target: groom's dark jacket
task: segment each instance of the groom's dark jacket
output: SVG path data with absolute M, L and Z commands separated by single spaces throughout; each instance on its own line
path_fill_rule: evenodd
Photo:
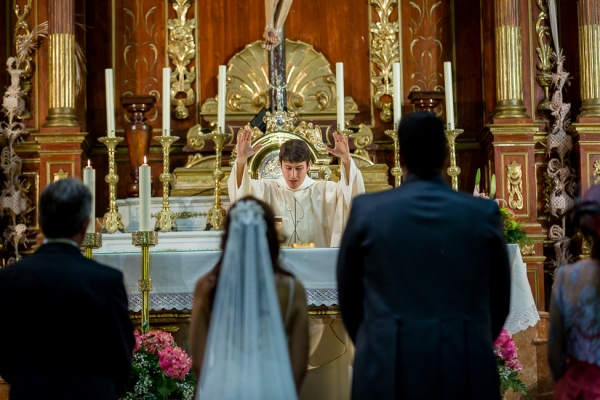
M 439 174 L 427 180 L 410 174 L 398 189 L 359 196 L 354 201 L 339 253 L 337 269 L 340 311 L 346 328 L 356 347 L 352 392 L 352 399 L 403 399 L 407 400 L 456 399 L 488 400 L 500 398 L 493 343 L 508 316 L 510 295 L 510 278 L 508 256 L 498 207 L 495 202 L 453 191 Z
M 128 304 L 121 272 L 85 258 L 75 246 L 65 243 L 49 243 L 41 246 L 36 253 L 18 262 L 0 270 L 0 375 L 11 385 L 10 400 L 28 399 L 77 400 L 100 399 L 104 400 L 117 399 L 130 373 L 133 346 L 134 342 L 133 327 L 129 317 Z

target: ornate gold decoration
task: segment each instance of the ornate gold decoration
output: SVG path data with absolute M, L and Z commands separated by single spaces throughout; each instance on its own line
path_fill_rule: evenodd
M 201 125 L 196 125 L 190 129 L 187 134 L 187 144 L 195 150 L 200 152 L 204 148 L 206 143 L 204 135 L 201 131 Z
M 83 242 L 81 246 L 84 247 L 85 257 L 92 260 L 93 254 L 93 249 L 96 249 L 102 247 L 102 233 L 86 233 Z M 89 222 L 94 224 L 94 221 Z
M 172 179 L 172 176 L 169 171 L 169 151 L 172 144 L 180 138 L 176 136 L 158 136 L 153 138 L 161 143 L 163 152 L 163 172 L 159 178 L 163 185 L 163 208 L 158 214 L 156 218 L 155 230 L 158 230 L 162 232 L 177 231 L 176 214 L 169 210 L 169 185 Z
M 415 71 L 411 76 L 414 84 L 410 87 L 410 91 L 416 91 L 443 90 L 442 59 L 443 51 L 443 47 L 441 39 L 442 35 L 440 23 L 443 19 L 435 14 L 436 8 L 439 12 L 439 6 L 443 3 L 440 1 L 421 0 L 420 2 L 412 1 L 408 3 L 418 12 L 417 18 L 410 18 L 411 23 L 409 27 L 410 37 L 410 54 L 415 67 Z M 421 48 L 427 49 L 416 53 L 415 50 Z M 426 42 L 419 46 L 419 42 Z
M 600 117 L 600 82 L 598 78 L 600 74 L 600 32 L 600 0 L 582 0 L 578 1 L 579 27 L 579 44 L 581 84 L 580 86 L 582 102 L 580 118 L 585 117 L 597 118 Z
M 54 173 L 53 174 L 54 177 L 53 182 L 56 182 L 60 180 L 67 179 L 69 174 L 62 169 L 59 169 L 59 171 Z
M 460 175 L 461 171 L 457 164 L 456 155 L 456 148 L 455 146 L 456 142 L 456 138 L 464 131 L 461 129 L 455 129 L 453 130 L 445 130 L 445 134 L 447 139 L 450 152 L 450 165 L 447 169 L 447 173 L 452 179 L 452 186 L 453 190 L 458 191 L 458 176 Z
M 539 45 L 536 49 L 540 62 L 536 66 L 539 72 L 536 75 L 536 79 L 544 91 L 544 97 L 537 106 L 538 111 L 550 111 L 550 100 L 549 91 L 552 80 L 552 73 L 553 64 L 552 60 L 551 35 L 549 27 L 547 24 L 549 20 L 548 15 L 547 0 L 536 0 L 536 4 L 540 10 L 536 22 L 536 29 L 538 44 Z
M 527 244 L 520 246 L 521 253 L 523 256 L 530 255 L 535 255 L 535 247 L 533 243 L 529 244 Z
M 158 35 L 156 23 L 152 23 L 151 19 L 157 10 L 157 6 L 153 5 L 146 9 L 148 5 L 155 3 L 136 0 L 131 8 L 123 7 L 124 16 L 123 39 L 125 46 L 122 56 L 126 67 L 121 76 L 123 80 L 122 85 L 124 89 L 122 95 L 146 94 L 155 96 L 157 103 L 161 104 L 162 98 L 159 83 L 156 73 L 156 67 L 158 59 L 158 52 L 157 39 Z M 158 117 L 158 110 L 155 106 L 147 118 L 150 122 L 156 121 Z M 127 112 L 123 110 L 123 117 L 125 121 L 129 121 Z M 143 47 L 148 47 L 150 51 L 137 50 Z M 144 54 L 140 59 L 140 54 Z
M 141 317 L 142 321 L 141 326 L 142 333 L 146 333 L 150 331 L 149 322 L 149 293 L 152 289 L 152 282 L 150 278 L 150 266 L 149 247 L 158 244 L 158 232 L 152 231 L 138 231 L 132 233 L 132 244 L 137 247 L 141 247 L 141 278 L 138 282 L 138 291 L 142 293 L 142 304 Z
M 57 33 L 48 35 L 49 49 L 49 77 L 48 81 L 49 97 L 49 107 L 47 121 L 44 126 L 49 127 L 75 127 L 79 126 L 75 109 L 76 90 L 75 85 L 76 64 L 75 47 L 75 35 L 67 33 Z
M 321 128 L 317 125 L 315 125 L 311 122 L 302 121 L 293 131 L 299 135 L 305 138 L 309 141 L 320 154 L 328 154 L 326 149 L 327 147 L 324 143 L 322 137 Z
M 204 217 L 208 216 L 208 213 L 202 212 L 179 212 L 175 213 L 176 218 L 181 219 L 186 219 L 196 217 Z
M 360 124 L 357 132 L 352 132 L 347 136 L 353 139 L 353 143 L 355 148 L 354 154 L 356 154 L 369 159 L 369 155 L 366 149 L 373 141 L 373 134 L 371 129 L 366 125 Z
M 276 111 L 272 114 L 268 111 L 267 111 L 264 118 L 264 122 L 266 122 L 266 133 L 284 130 L 285 131 L 293 131 L 297 119 L 296 114 L 292 111 L 284 112 L 286 111 Z
M 215 163 L 215 170 L 213 175 L 215 184 L 213 207 L 208 211 L 208 216 L 205 230 L 222 230 L 222 225 L 225 219 L 226 213 L 221 204 L 221 181 L 223 177 L 221 166 L 222 161 L 221 161 L 223 142 L 227 139 L 231 137 L 231 134 L 226 133 L 222 133 L 218 131 L 214 131 L 210 134 L 206 135 L 206 139 L 213 140 L 215 144 L 215 150 L 216 154 Z
M 298 117 L 318 119 L 335 119 L 336 113 L 336 82 L 327 59 L 310 45 L 299 41 L 286 40 L 287 80 L 288 86 L 286 92 L 288 109 L 295 112 Z M 265 69 L 268 64 L 268 52 L 261 47 L 262 41 L 257 41 L 247 45 L 244 49 L 232 57 L 228 63 L 226 106 L 228 118 L 239 120 L 248 120 L 262 109 L 269 107 L 268 100 L 269 87 L 268 74 Z M 215 121 L 217 116 L 217 102 L 215 98 L 208 98 L 202 106 L 200 114 L 207 121 Z M 352 119 L 354 115 L 358 114 L 358 106 L 350 97 L 346 96 L 344 107 L 348 119 Z
M 523 96 L 522 45 L 521 29 L 519 22 L 518 0 L 495 0 L 496 6 L 496 18 L 495 34 L 496 52 L 496 81 L 497 103 L 494 118 L 528 118 L 524 105 Z
M 593 174 L 594 178 L 594 185 L 600 183 L 600 160 L 596 160 L 593 166 L 594 168 Z
M 109 173 L 106 175 L 105 180 L 109 186 L 109 211 L 103 215 L 103 229 L 106 233 L 111 234 L 117 232 L 117 230 L 124 231 L 124 227 L 121 214 L 118 212 L 118 208 L 116 204 L 116 185 L 119 181 L 119 177 L 116 172 L 115 152 L 116 146 L 125 139 L 121 137 L 101 137 L 98 140 L 106 145 L 108 149 L 108 157 Z
M 508 202 L 510 208 L 519 210 L 523 208 L 522 179 L 522 166 L 513 160 L 511 164 L 507 165 L 507 187 L 509 195 Z
M 394 143 L 394 158 L 395 162 L 391 173 L 393 177 L 394 175 L 395 181 L 394 187 L 400 187 L 401 183 L 403 172 L 400 165 L 400 161 L 399 150 L 400 152 L 398 134 L 397 127 L 396 125 L 394 130 L 386 130 L 384 133 L 392 138 Z
M 370 31 L 372 35 L 370 56 L 372 69 L 371 74 L 371 82 L 374 87 L 375 91 L 373 95 L 373 104 L 374 108 L 381 110 L 379 119 L 383 122 L 390 122 L 392 117 L 392 104 L 388 102 L 382 102 L 381 99 L 384 95 L 393 96 L 393 84 L 400 84 L 392 81 L 392 63 L 400 61 L 400 50 L 398 33 L 399 31 L 399 19 L 394 22 L 389 22 L 390 16 L 398 4 L 397 0 L 370 0 L 370 6 L 374 7 L 379 20 L 371 23 Z
M 171 71 L 171 87 L 170 91 L 171 103 L 176 104 L 175 113 L 174 112 L 175 119 L 186 119 L 189 114 L 187 107 L 195 104 L 195 93 L 191 86 L 192 82 L 196 79 L 195 67 L 193 65 L 188 71 L 187 67 L 192 60 L 196 57 L 196 44 L 193 32 L 196 27 L 195 19 L 186 19 L 187 12 L 191 4 L 195 0 L 174 0 L 173 7 L 177 13 L 177 19 L 168 19 L 167 25 L 169 30 L 168 51 L 169 58 L 175 66 L 175 71 Z

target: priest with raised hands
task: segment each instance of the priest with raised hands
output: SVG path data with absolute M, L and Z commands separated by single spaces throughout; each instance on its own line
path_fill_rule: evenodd
M 252 130 L 246 127 L 238 136 L 237 157 L 228 181 L 229 198 L 232 204 L 249 194 L 268 203 L 276 215 L 282 217 L 283 225 L 280 231 L 286 238 L 285 245 L 314 243 L 318 247 L 335 247 L 339 246 L 349 212 L 352 199 L 365 191 L 362 175 L 351 157 L 347 137 L 341 133 L 333 132 L 335 147 L 326 149 L 330 154 L 341 158 L 340 166 L 341 178 L 339 182 L 313 180 L 307 174 L 311 166 L 310 150 L 306 142 L 300 139 L 291 139 L 280 145 L 279 160 L 283 176 L 272 180 L 267 179 L 259 180 L 251 179 L 246 170 L 246 161 L 260 149 L 263 145 L 251 146 Z

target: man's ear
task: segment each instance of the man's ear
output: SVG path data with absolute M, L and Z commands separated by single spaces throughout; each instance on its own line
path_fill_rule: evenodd
M 307 169 L 310 170 L 311 166 L 311 162 L 309 161 L 307 161 Z

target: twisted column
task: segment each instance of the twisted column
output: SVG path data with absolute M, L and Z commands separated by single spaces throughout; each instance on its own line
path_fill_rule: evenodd
M 600 0 L 579 0 L 577 4 L 578 8 L 580 71 L 581 75 L 581 92 L 582 104 L 580 118 L 596 118 L 600 117 L 600 81 L 598 78 L 600 75 Z
M 523 97 L 522 43 L 521 30 L 519 19 L 519 0 L 495 0 L 495 27 L 497 104 L 494 118 L 508 118 L 513 119 L 528 118 L 524 104 Z
M 75 54 L 74 15 L 74 0 L 50 0 L 48 4 L 49 18 L 49 34 L 48 38 L 49 50 L 49 77 L 48 81 L 49 97 L 49 106 L 46 127 L 79 127 L 75 110 L 75 99 L 76 95 L 75 80 L 75 66 L 76 58 Z

